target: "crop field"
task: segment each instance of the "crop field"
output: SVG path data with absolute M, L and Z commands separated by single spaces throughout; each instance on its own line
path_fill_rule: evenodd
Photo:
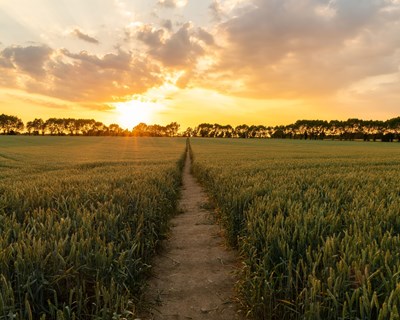
M 237 289 L 248 314 L 257 319 L 399 319 L 400 293 L 400 144 L 314 141 L 237 140 L 191 139 L 191 152 L 194 161 L 193 172 L 206 187 L 214 201 L 229 242 L 240 250 L 243 262 Z
M 149 259 L 155 252 L 158 243 L 165 235 L 169 219 L 176 209 L 185 150 L 185 139 L 58 137 L 4 137 L 0 138 L 0 319 L 134 319 L 137 302 L 140 296 L 149 267 Z

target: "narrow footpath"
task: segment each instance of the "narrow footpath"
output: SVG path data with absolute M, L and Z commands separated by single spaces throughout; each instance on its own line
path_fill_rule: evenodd
M 153 264 L 154 276 L 150 281 L 147 295 L 151 306 L 151 314 L 140 319 L 172 319 L 176 320 L 185 319 L 207 319 L 211 320 L 218 319 L 225 320 L 244 319 L 237 311 L 237 306 L 234 300 L 234 293 L 233 288 L 235 280 L 233 274 L 238 262 L 233 251 L 229 251 L 220 235 L 220 227 L 214 223 L 211 210 L 206 209 L 208 201 L 206 195 L 191 173 L 191 159 L 187 156 L 184 170 L 182 194 L 179 206 L 182 213 L 176 216 L 172 221 L 171 236 L 166 242 L 162 254 L 156 257 Z

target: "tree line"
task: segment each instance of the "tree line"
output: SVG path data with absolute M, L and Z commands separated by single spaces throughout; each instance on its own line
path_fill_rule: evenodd
M 175 121 L 165 126 L 156 124 L 150 125 L 141 123 L 130 130 L 121 128 L 118 124 L 106 125 L 93 119 L 50 118 L 45 121 L 37 118 L 24 124 L 22 120 L 15 116 L 0 114 L 0 134 L 9 134 L 50 135 L 114 136 L 169 137 L 179 136 L 190 137 L 225 138 L 270 138 L 316 140 L 330 139 L 347 140 L 382 141 L 400 141 L 400 117 L 393 118 L 385 121 L 363 120 L 354 118 L 343 121 L 335 120 L 330 121 L 318 120 L 298 120 L 294 124 L 274 126 L 250 125 L 243 124 L 237 126 L 203 123 L 193 128 L 189 127 L 185 131 L 179 132 L 180 125 Z
M 369 121 L 354 118 L 344 121 L 334 120 L 330 121 L 318 120 L 297 120 L 294 124 L 273 126 L 251 125 L 242 124 L 237 126 L 203 123 L 193 128 L 187 128 L 182 134 L 183 136 L 194 137 L 225 138 L 269 138 L 292 139 L 317 140 L 330 139 L 345 140 L 384 141 L 400 141 L 400 117 L 396 117 L 385 121 L 367 120 Z
M 165 126 L 157 125 L 148 125 L 144 123 L 140 123 L 131 130 L 123 129 L 117 124 L 111 124 L 108 126 L 101 122 L 91 119 L 57 118 L 50 118 L 46 120 L 39 118 L 27 122 L 26 126 L 19 117 L 2 114 L 0 116 L 0 133 L 8 135 L 24 134 L 33 135 L 56 135 L 60 136 L 67 135 L 76 136 L 80 135 L 85 136 L 152 136 L 156 137 L 173 136 L 177 136 L 180 124 L 173 122 Z

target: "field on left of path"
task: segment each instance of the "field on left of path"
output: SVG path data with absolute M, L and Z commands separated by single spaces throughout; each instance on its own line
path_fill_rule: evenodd
M 169 219 L 176 209 L 185 151 L 185 139 L 85 137 L 14 137 L 0 136 L 0 319 L 130 319 L 135 317 L 137 305 L 149 267 L 149 260 L 154 253 L 158 242 L 166 233 Z

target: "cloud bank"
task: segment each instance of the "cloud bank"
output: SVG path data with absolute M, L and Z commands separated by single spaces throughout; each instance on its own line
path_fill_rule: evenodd
M 161 84 L 163 80 L 159 67 L 147 59 L 135 56 L 130 52 L 120 50 L 100 56 L 83 51 L 78 53 L 72 53 L 66 49 L 54 50 L 45 45 L 37 45 L 25 47 L 20 46 L 8 47 L 0 52 L 0 84 L 4 87 L 9 87 L 35 93 L 84 104 L 101 104 L 106 102 L 122 100 L 125 95 L 144 92 L 150 88 Z
M 331 95 L 348 88 L 353 84 L 366 78 L 399 72 L 400 28 L 400 5 L 398 1 L 357 0 L 338 0 L 334 1 L 306 0 L 299 1 L 291 0 L 254 0 L 252 9 L 247 8 L 243 13 L 227 19 L 218 26 L 218 31 L 224 38 L 224 48 L 212 71 L 228 88 L 233 75 L 239 75 L 242 85 L 238 93 L 261 98 L 282 98 L 305 97 L 320 95 Z M 214 2 L 214 7 L 218 7 L 218 3 Z

